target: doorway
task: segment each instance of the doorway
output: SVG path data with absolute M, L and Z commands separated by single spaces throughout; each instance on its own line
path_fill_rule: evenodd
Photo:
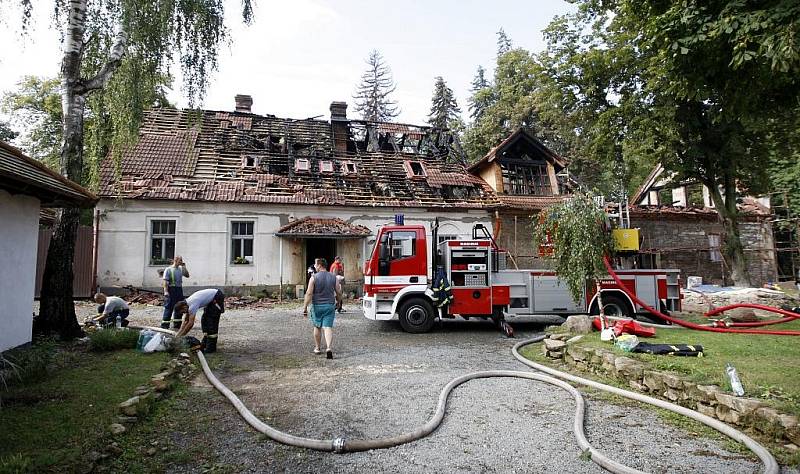
M 308 238 L 305 243 L 306 269 L 314 264 L 315 258 L 325 258 L 329 267 L 336 255 L 336 243 L 335 239 L 325 238 Z

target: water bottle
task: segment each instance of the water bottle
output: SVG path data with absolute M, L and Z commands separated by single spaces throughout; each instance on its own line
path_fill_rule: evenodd
M 733 392 L 738 396 L 743 396 L 745 392 L 742 385 L 737 373 L 736 369 L 728 362 L 725 369 Z
M 121 328 L 122 326 L 122 319 L 120 315 L 117 315 L 116 319 L 116 323 L 115 324 L 116 328 Z

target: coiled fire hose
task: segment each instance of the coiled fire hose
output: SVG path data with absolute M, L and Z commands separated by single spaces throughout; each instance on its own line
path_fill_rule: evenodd
M 259 432 L 280 443 L 297 447 L 329 452 L 344 453 L 389 448 L 421 439 L 436 430 L 445 416 L 449 396 L 456 387 L 472 379 L 503 377 L 512 377 L 536 380 L 560 387 L 572 395 L 576 405 L 573 431 L 580 449 L 589 453 L 592 461 L 610 472 L 617 474 L 643 474 L 643 472 L 615 461 L 591 446 L 586 437 L 584 429 L 585 403 L 582 393 L 564 380 L 584 385 L 681 414 L 706 425 L 745 445 L 760 458 L 764 466 L 763 472 L 767 474 L 779 474 L 778 464 L 768 450 L 750 437 L 718 420 L 689 409 L 658 399 L 586 379 L 530 361 L 518 353 L 520 348 L 543 340 L 546 336 L 541 335 L 518 343 L 512 349 L 512 353 L 520 362 L 543 373 L 502 370 L 479 371 L 453 378 L 440 392 L 435 412 L 426 423 L 402 434 L 372 439 L 352 440 L 341 437 L 334 439 L 318 439 L 295 436 L 276 429 L 265 423 L 253 414 L 236 395 L 213 374 L 202 352 L 198 351 L 196 355 L 209 382 L 230 401 L 246 422 Z M 133 329 L 148 329 L 174 336 L 174 331 L 150 327 L 128 326 Z

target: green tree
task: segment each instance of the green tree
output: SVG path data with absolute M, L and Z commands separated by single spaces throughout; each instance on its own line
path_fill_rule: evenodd
M 503 28 L 499 28 L 501 29 L 497 32 L 497 58 L 512 50 L 513 47 L 512 42 L 505 32 Z
M 776 0 L 758 3 L 739 1 L 703 1 L 665 2 L 658 0 L 580 0 L 576 14 L 555 21 L 565 35 L 551 37 L 551 46 L 566 48 L 575 64 L 589 65 L 592 58 L 598 58 L 599 69 L 574 67 L 582 77 L 557 76 L 565 89 L 584 90 L 576 99 L 579 106 L 589 97 L 587 83 L 597 89 L 595 96 L 610 98 L 617 121 L 606 134 L 597 133 L 593 141 L 622 145 L 622 153 L 660 162 L 679 179 L 695 179 L 707 187 L 726 230 L 725 256 L 735 284 L 749 284 L 738 228 L 739 213 L 735 202 L 742 193 L 760 193 L 768 188 L 767 164 L 773 146 L 789 128 L 785 122 L 797 108 L 798 87 L 797 76 L 800 52 L 797 33 L 798 2 Z M 585 115 L 568 110 L 574 120 L 571 126 L 575 135 L 615 123 L 608 117 Z M 558 55 L 550 60 L 558 63 Z
M 9 142 L 17 137 L 18 133 L 11 129 L 10 125 L 7 122 L 0 120 L 0 141 Z
M 40 161 L 56 171 L 60 170 L 60 158 L 62 119 L 62 113 L 60 91 L 60 81 L 56 78 L 49 79 L 35 76 L 26 76 L 17 83 L 17 89 L 4 95 L 0 104 L 4 112 L 11 115 L 24 131 L 19 139 L 22 150 L 31 157 Z
M 472 123 L 465 135 L 465 146 L 470 160 L 480 159 L 491 147 L 496 145 L 516 129 L 522 127 L 555 148 L 560 148 L 552 142 L 556 138 L 550 125 L 542 121 L 536 101 L 536 92 L 541 85 L 542 68 L 528 51 L 518 48 L 509 51 L 498 58 L 493 82 L 490 86 L 482 89 L 481 93 L 491 98 L 491 102 L 485 109 L 479 118 Z
M 55 0 L 50 10 L 55 12 L 55 20 L 63 29 L 61 73 L 62 143 L 60 154 L 60 172 L 73 181 L 85 183 L 84 153 L 86 148 L 96 155 L 112 149 L 115 155 L 136 138 L 144 109 L 155 102 L 158 90 L 165 77 L 170 77 L 170 66 L 175 62 L 180 65 L 190 105 L 201 100 L 211 72 L 216 69 L 218 48 L 228 37 L 224 22 L 225 11 L 222 3 L 214 0 L 175 2 L 163 0 L 147 0 L 90 2 L 86 0 Z M 73 309 L 72 292 L 74 245 L 80 214 L 78 209 L 63 209 L 58 212 L 45 266 L 39 316 L 33 329 L 40 333 L 58 332 L 64 339 L 82 334 Z M 19 0 L 23 9 L 22 28 L 26 32 L 33 4 L 32 0 Z M 85 124 L 88 105 L 99 125 L 86 133 Z M 243 0 L 243 18 L 248 23 L 252 15 L 250 0 Z
M 428 124 L 434 127 L 443 128 L 449 128 L 450 125 L 460 121 L 460 110 L 453 92 L 447 85 L 442 76 L 437 76 L 435 82 L 430 113 L 428 119 Z
M 360 83 L 354 96 L 355 102 L 355 110 L 362 115 L 363 120 L 376 121 L 389 121 L 398 116 L 400 112 L 396 102 L 389 97 L 397 89 L 392 76 L 391 69 L 386 65 L 382 56 L 377 50 L 372 50 L 367 60 L 368 68 L 362 75 Z
M 573 298 L 577 303 L 582 298 L 588 281 L 594 281 L 599 292 L 601 279 L 608 275 L 604 263 L 604 257 L 613 255 L 613 242 L 609 228 L 605 228 L 606 216 L 604 209 L 597 205 L 592 194 L 577 193 L 570 199 L 550 207 L 534 220 L 534 242 L 551 245 L 552 252 L 545 257 L 553 260 L 555 269 L 559 276 L 566 284 Z M 599 306 L 602 315 L 603 303 L 599 301 Z
M 468 101 L 468 108 L 470 112 L 470 118 L 474 121 L 479 120 L 483 114 L 485 110 L 494 100 L 492 93 L 491 85 L 485 76 L 485 70 L 482 66 L 478 66 L 475 77 L 473 79 L 470 90 L 471 95 Z

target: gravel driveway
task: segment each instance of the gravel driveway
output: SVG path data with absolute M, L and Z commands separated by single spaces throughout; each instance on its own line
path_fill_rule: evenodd
M 333 361 L 312 354 L 311 326 L 298 309 L 228 309 L 220 323 L 219 353 L 208 356 L 219 377 L 256 414 L 274 427 L 296 435 L 320 438 L 363 438 L 397 434 L 424 423 L 432 414 L 441 388 L 455 376 L 478 370 L 499 369 L 528 370 L 513 358 L 509 350 L 515 341 L 503 337 L 488 323 L 477 321 L 447 321 L 427 335 L 404 334 L 397 322 L 367 321 L 356 306 L 346 306 L 347 312 L 336 319 Z M 322 453 L 285 446 L 272 441 L 250 429 L 230 405 L 201 375 L 194 380 L 183 409 L 206 414 L 209 429 L 190 428 L 170 435 L 173 443 L 180 446 L 199 445 L 216 460 L 215 466 L 234 472 L 559 472 L 599 473 L 604 471 L 582 457 L 571 431 L 574 407 L 571 397 L 560 389 L 540 382 L 517 379 L 484 379 L 469 382 L 454 390 L 443 425 L 429 437 L 396 448 L 352 454 Z M 735 473 L 758 472 L 761 465 L 742 454 L 726 450 L 721 443 L 664 423 L 654 412 L 621 402 L 613 403 L 601 396 L 590 396 L 586 433 L 595 447 L 636 468 L 654 473 L 679 472 Z M 132 311 L 132 322 L 157 324 L 161 308 L 140 306 Z M 538 334 L 540 326 L 516 322 L 517 341 Z M 175 472 L 200 472 L 210 466 L 188 463 Z M 92 311 L 87 305 L 81 312 Z

